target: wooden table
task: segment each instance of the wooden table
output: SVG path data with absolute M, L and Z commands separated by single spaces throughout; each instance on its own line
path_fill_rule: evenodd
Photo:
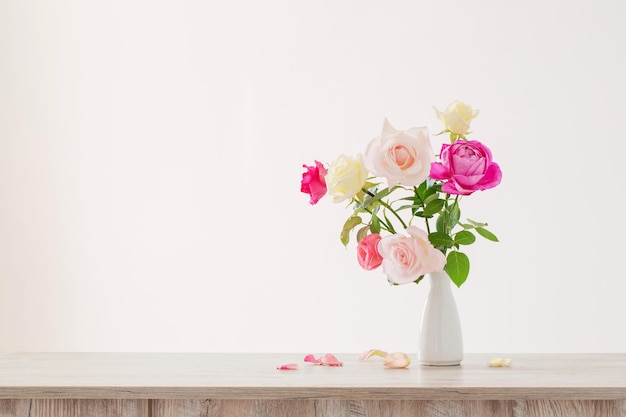
M 514 360 L 511 367 L 493 368 L 485 365 L 495 354 L 467 354 L 461 366 L 449 367 L 426 367 L 418 365 L 416 357 L 407 369 L 386 369 L 378 356 L 361 363 L 357 354 L 335 354 L 343 363 L 342 367 L 312 365 L 302 362 L 305 354 L 153 353 L 0 353 L 0 417 L 42 417 L 69 416 L 92 417 L 155 417 L 278 416 L 293 417 L 358 416 L 421 417 L 474 416 L 479 417 L 568 416 L 626 417 L 626 354 L 524 354 L 506 355 Z M 277 371 L 278 365 L 297 362 L 299 370 Z

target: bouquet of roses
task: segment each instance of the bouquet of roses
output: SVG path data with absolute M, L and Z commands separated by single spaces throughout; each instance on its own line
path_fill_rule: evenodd
M 493 188 L 500 183 L 502 175 L 500 168 L 493 160 L 490 149 L 479 141 L 468 139 L 470 123 L 479 113 L 470 106 L 457 100 L 441 112 L 435 108 L 438 118 L 444 122 L 445 129 L 436 135 L 449 133 L 451 142 L 443 144 L 438 155 L 434 154 L 427 127 L 415 127 L 405 131 L 395 129 L 385 118 L 381 135 L 371 140 L 364 153 L 355 156 L 341 155 L 327 166 L 316 160 L 314 166 L 302 165 L 307 170 L 302 174 L 301 191 L 310 196 L 310 204 L 315 205 L 325 195 L 331 196 L 334 203 L 347 202 L 352 211 L 341 230 L 340 237 L 342 243 L 347 246 L 353 233 L 356 239 L 358 263 L 366 270 L 373 270 L 381 266 L 391 284 L 419 283 L 427 273 L 445 270 L 453 282 L 459 287 L 466 281 L 470 267 L 469 257 L 460 248 L 475 242 L 476 234 L 491 241 L 498 241 L 497 237 L 485 228 L 488 224 L 468 219 L 461 221 L 460 199 L 475 192 Z M 415 226 L 416 221 L 425 228 Z

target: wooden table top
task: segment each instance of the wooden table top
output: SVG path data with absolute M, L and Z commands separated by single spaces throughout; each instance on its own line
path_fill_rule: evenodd
M 403 369 L 386 369 L 380 356 L 359 362 L 358 354 L 335 354 L 343 363 L 342 367 L 321 366 L 304 363 L 304 353 L 38 353 L 0 353 L 0 398 L 139 399 L 143 398 L 278 399 L 445 399 L 626 399 L 626 354 L 516 354 L 504 355 L 512 359 L 511 367 L 488 367 L 487 362 L 497 355 L 468 353 L 460 366 L 446 367 L 427 367 L 419 365 L 413 354 L 410 367 Z M 287 363 L 299 363 L 298 370 L 277 370 L 278 366 Z

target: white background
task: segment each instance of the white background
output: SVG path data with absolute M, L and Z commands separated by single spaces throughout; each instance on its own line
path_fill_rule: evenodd
M 51 351 L 358 352 L 372 348 L 416 352 L 420 314 L 428 291 L 428 285 L 389 287 L 381 271 L 365 272 L 356 263 L 353 245 L 344 250 L 337 235 L 349 212 L 326 197 L 313 207 L 299 190 L 303 164 L 363 152 L 368 142 L 380 133 L 384 116 L 398 129 L 427 125 L 433 134 L 443 128 L 432 110 L 459 98 L 481 111 L 472 126 L 473 136 L 489 145 L 504 174 L 500 187 L 463 199 L 463 216 L 486 221 L 502 242 L 479 241 L 467 250 L 473 266 L 467 283 L 454 292 L 461 313 L 466 352 L 626 352 L 623 194 L 625 141 L 626 8 L 621 0 L 321 1 L 156 1 L 0 0 L 0 351 Z M 437 150 L 444 137 L 432 137 Z

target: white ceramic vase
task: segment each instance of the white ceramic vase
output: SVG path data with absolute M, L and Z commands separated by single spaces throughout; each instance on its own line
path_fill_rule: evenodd
M 451 287 L 451 280 L 446 271 L 429 273 L 425 278 L 430 282 L 430 289 L 422 315 L 420 333 L 418 356 L 418 360 L 421 365 L 434 366 L 445 366 L 460 365 L 463 358 L 463 345 L 461 325 L 458 311 Z

